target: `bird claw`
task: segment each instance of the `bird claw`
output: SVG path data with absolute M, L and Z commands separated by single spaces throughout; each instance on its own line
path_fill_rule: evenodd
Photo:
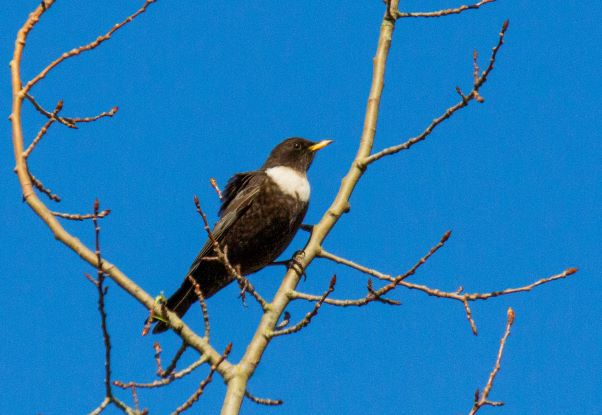
M 301 259 L 305 254 L 304 250 L 300 250 L 295 252 L 292 258 L 288 261 L 287 265 L 287 269 L 293 269 L 299 276 L 304 278 L 304 282 L 307 278 L 307 274 L 305 272 L 304 268 L 299 259 Z

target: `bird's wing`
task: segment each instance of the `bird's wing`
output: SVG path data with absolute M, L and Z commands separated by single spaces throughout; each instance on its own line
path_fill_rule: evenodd
M 223 193 L 222 204 L 219 211 L 220 218 L 213 230 L 212 234 L 219 244 L 222 241 L 229 228 L 239 219 L 250 206 L 267 176 L 262 170 L 236 174 L 229 180 Z M 194 272 L 199 265 L 203 257 L 210 253 L 213 247 L 213 242 L 209 239 L 202 248 L 189 269 L 189 273 Z

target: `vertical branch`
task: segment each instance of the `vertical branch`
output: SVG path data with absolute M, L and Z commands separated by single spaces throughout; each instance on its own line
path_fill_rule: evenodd
M 355 187 L 365 170 L 366 166 L 360 162 L 370 155 L 373 146 L 384 82 L 385 70 L 395 24 L 394 16 L 398 8 L 398 0 L 387 0 L 387 7 L 381 25 L 376 54 L 373 60 L 373 74 L 371 87 L 366 110 L 364 125 L 357 154 L 351 165 L 350 170 L 344 178 L 335 199 L 318 224 L 314 226 L 310 239 L 304 249 L 304 255 L 298 259 L 305 270 L 320 250 L 321 244 L 343 213 L 349 211 L 349 199 Z M 239 364 L 234 367 L 230 376 L 226 377 L 227 391 L 221 413 L 223 415 L 234 415 L 239 413 L 244 398 L 247 385 L 271 339 L 265 334 L 273 331 L 280 317 L 291 300 L 290 295 L 295 289 L 301 277 L 295 270 L 291 269 L 286 274 L 273 300 L 262 317 L 254 336 Z
M 493 387 L 494 381 L 496 376 L 500 370 L 501 366 L 501 362 L 506 342 L 510 334 L 511 326 L 513 325 L 515 316 L 513 309 L 509 308 L 507 312 L 507 321 L 505 331 L 500 341 L 500 346 L 498 350 L 496 361 L 494 367 L 489 376 L 485 387 L 481 394 L 478 388 L 475 393 L 474 404 L 468 415 L 474 415 L 484 406 L 501 406 L 505 403 L 497 401 L 490 401 L 488 398 L 490 392 Z
M 93 209 L 94 215 L 92 219 L 95 231 L 95 252 L 97 260 L 97 274 L 96 285 L 98 293 L 98 308 L 101 318 L 101 326 L 105 349 L 105 393 L 107 398 L 112 399 L 113 395 L 111 385 L 111 342 L 107 324 L 107 316 L 105 306 L 105 301 L 106 289 L 104 285 L 105 275 L 102 269 L 102 260 L 100 248 L 100 227 L 98 222 L 99 204 L 98 198 L 97 200 L 96 198 Z

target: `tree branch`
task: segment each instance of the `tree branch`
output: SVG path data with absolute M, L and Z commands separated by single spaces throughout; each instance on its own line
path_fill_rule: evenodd
M 501 360 L 503 355 L 505 344 L 510 334 L 511 327 L 514 322 L 515 315 L 513 309 L 509 307 L 507 314 L 507 322 L 504 334 L 500 341 L 500 345 L 494 367 L 490 374 L 487 382 L 482 394 L 479 393 L 479 389 L 476 390 L 474 400 L 474 404 L 468 415 L 474 415 L 484 406 L 501 406 L 505 404 L 503 402 L 489 401 L 488 397 L 493 385 L 495 378 L 501 367 Z
M 273 337 L 295 333 L 299 331 L 311 323 L 312 318 L 316 316 L 321 306 L 326 299 L 334 290 L 336 282 L 336 275 L 331 278 L 328 289 L 322 294 L 320 298 L 316 303 L 311 311 L 307 313 L 303 319 L 295 325 L 285 329 L 276 330 L 271 332 L 268 336 Z
M 486 4 L 494 2 L 496 0 L 483 0 L 471 5 L 463 5 L 459 7 L 455 8 L 446 9 L 430 12 L 397 12 L 396 15 L 397 18 L 430 18 L 446 16 L 454 14 L 459 14 L 465 11 L 477 9 Z
M 487 67 L 480 76 L 476 78 L 473 84 L 473 88 L 468 95 L 464 95 L 458 87 L 457 90 L 461 97 L 461 101 L 449 108 L 440 116 L 434 119 L 422 133 L 415 137 L 401 144 L 389 147 L 365 158 L 360 162 L 362 166 L 366 166 L 386 156 L 398 153 L 403 150 L 407 150 L 417 143 L 426 139 L 439 124 L 448 119 L 457 111 L 465 107 L 473 100 L 483 102 L 482 98 L 479 94 L 479 90 L 486 81 L 489 74 L 493 69 L 497 54 L 503 43 L 504 36 L 509 24 L 508 19 L 504 23 L 500 32 L 497 45 L 492 49 L 492 53 Z
M 21 113 L 24 99 L 27 91 L 23 91 L 20 72 L 23 51 L 28 35 L 38 22 L 41 17 L 53 4 L 55 0 L 45 0 L 31 13 L 17 34 L 13 56 L 10 64 L 12 92 L 12 111 L 9 118 L 12 124 L 12 134 L 14 155 L 16 163 L 16 171 L 22 190 L 24 200 L 49 228 L 56 239 L 78 254 L 84 260 L 96 268 L 97 260 L 95 253 L 80 241 L 65 230 L 53 214 L 34 192 L 34 184 L 23 155 L 24 149 L 24 140 Z M 102 271 L 148 310 L 152 310 L 156 314 L 161 315 L 164 311 L 160 305 L 155 303 L 154 298 L 147 293 L 110 262 L 103 258 Z M 211 365 L 219 361 L 222 357 L 207 341 L 192 331 L 176 314 L 165 310 L 170 325 L 177 334 L 192 347 L 207 357 Z M 227 379 L 233 366 L 227 361 L 222 361 L 216 370 Z M 148 0 L 144 7 L 148 5 Z
M 302 268 L 306 269 L 319 252 L 322 243 L 342 215 L 349 210 L 349 199 L 358 182 L 365 170 L 365 165 L 360 162 L 370 155 L 374 140 L 381 98 L 384 85 L 384 79 L 385 69 L 395 25 L 395 20 L 392 16 L 392 11 L 396 12 L 398 8 L 398 0 L 389 0 L 381 25 L 376 54 L 373 60 L 373 77 L 367 105 L 363 130 L 358 150 L 348 172 L 344 178 L 334 200 L 319 222 L 314 226 L 309 240 L 304 249 L 304 255 L 299 261 Z M 270 337 L 265 334 L 273 331 L 280 317 L 291 300 L 290 295 L 296 288 L 301 277 L 294 269 L 289 269 L 272 301 L 268 310 L 264 313 L 253 337 L 233 376 L 227 380 L 228 387 L 221 415 L 233 415 L 238 414 L 244 398 L 248 381 L 253 374 L 270 341 Z
M 23 95 L 27 94 L 32 87 L 43 78 L 54 68 L 66 60 L 81 53 L 94 49 L 102 43 L 110 39 L 113 34 L 127 24 L 131 22 L 139 15 L 145 12 L 149 5 L 155 2 L 157 0 L 146 0 L 142 7 L 122 21 L 116 24 L 107 32 L 92 42 L 64 53 L 52 62 L 22 88 L 19 93 Z M 54 1 L 46 1 L 41 4 L 54 3 Z

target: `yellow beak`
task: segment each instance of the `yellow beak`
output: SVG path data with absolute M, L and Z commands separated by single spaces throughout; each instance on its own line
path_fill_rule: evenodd
M 309 150 L 313 152 L 321 149 L 327 146 L 333 142 L 333 140 L 322 140 L 313 145 L 309 147 Z

